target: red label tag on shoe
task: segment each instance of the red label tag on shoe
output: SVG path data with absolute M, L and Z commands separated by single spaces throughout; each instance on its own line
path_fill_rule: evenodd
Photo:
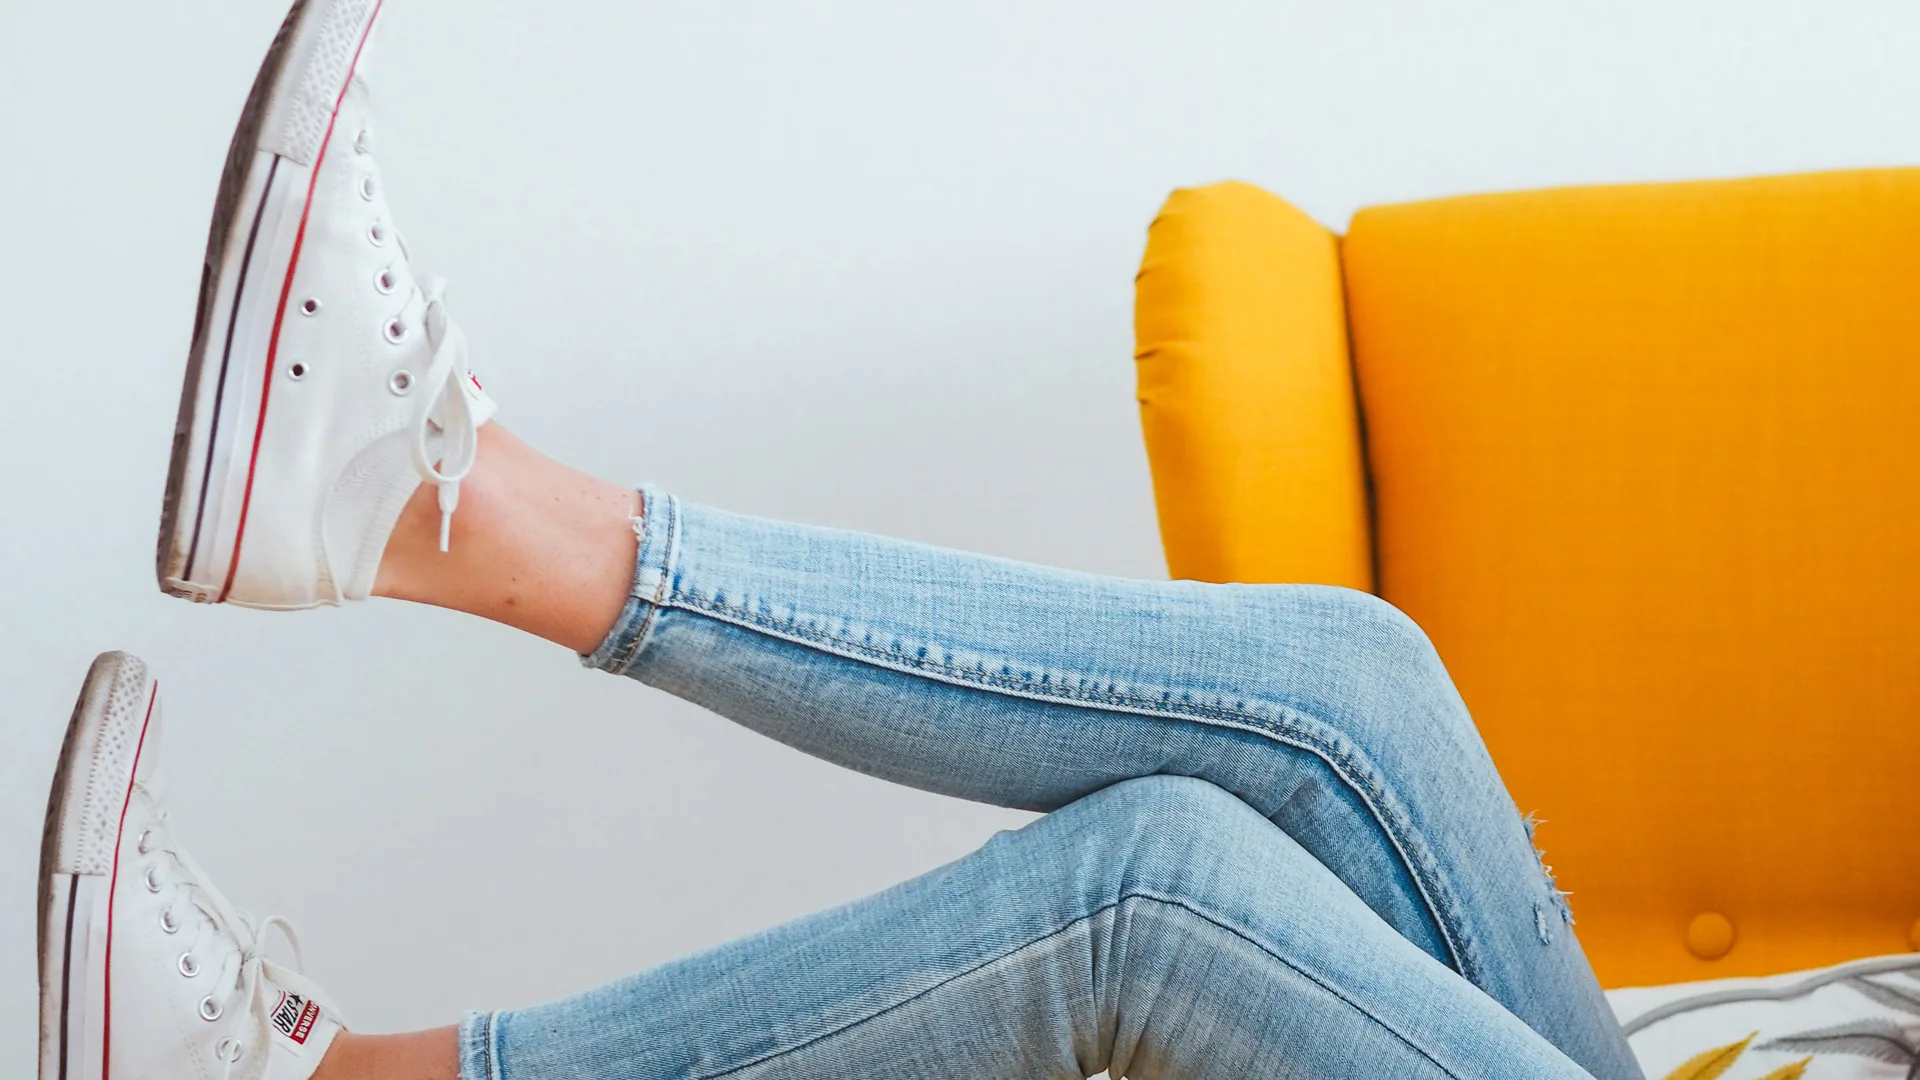
M 283 991 L 271 1014 L 271 1021 L 274 1028 L 293 1043 L 303 1045 L 311 1033 L 312 1029 L 320 1014 L 319 1005 L 298 995 Z

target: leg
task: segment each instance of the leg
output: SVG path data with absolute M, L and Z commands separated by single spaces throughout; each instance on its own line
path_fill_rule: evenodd
M 1395 932 L 1295 842 L 1233 795 L 1199 780 L 1164 776 L 1120 782 L 992 842 L 973 856 L 874 897 L 563 1002 L 403 1036 L 361 1037 L 345 1032 L 337 1007 L 317 984 L 267 956 L 262 937 L 284 921 L 252 919 L 233 908 L 180 842 L 166 811 L 155 754 L 163 726 L 158 685 L 134 657 L 106 653 L 91 668 L 67 732 L 50 797 L 40 900 L 44 1075 L 253 1077 L 268 1080 L 583 1080 L 752 1074 L 769 1077 L 965 1075 L 1079 1077 L 1103 1070 L 1148 1079 L 1262 1076 L 1583 1077 L 1588 1075 L 1506 1010 Z
M 1580 1078 L 1587 1075 L 1512 1015 L 1394 932 L 1286 835 L 1219 788 L 1186 778 L 1157 777 L 1115 785 L 993 841 L 973 856 L 878 895 L 567 1000 L 469 1019 L 461 1034 L 462 1073 L 469 1080 L 632 1080 L 686 1076 L 760 1078 L 936 1076 L 1078 1078 L 1102 1072 L 1144 1079 L 1355 1076 Z
M 458 536 L 453 556 L 393 557 L 382 569 L 382 591 L 477 610 L 524 626 L 614 624 L 590 661 L 676 693 L 803 750 L 878 776 L 971 799 L 1048 810 L 1128 778 L 1169 773 L 1202 778 L 1234 794 L 1289 834 L 1406 939 L 1489 994 L 1598 1076 L 1638 1074 L 1569 926 L 1569 919 L 1451 682 L 1420 630 L 1388 605 L 1363 594 L 1325 588 L 1124 581 L 1060 572 L 853 534 L 774 523 L 649 498 L 634 576 L 617 619 L 604 557 L 594 586 L 579 595 L 521 591 L 512 579 L 542 564 L 543 549 L 514 537 L 539 509 L 510 491 L 544 492 L 542 459 L 521 447 L 491 456 L 502 499 L 481 495 L 465 526 L 495 534 L 499 564 L 464 565 Z M 592 563 L 596 552 L 632 552 L 631 533 L 615 533 L 610 492 L 592 529 L 558 547 L 562 562 Z
M 479 611 L 586 650 L 612 624 L 597 661 L 678 691 L 789 741 L 872 771 L 975 797 L 1048 808 L 1139 775 L 1182 772 L 1218 781 L 1301 845 L 1263 860 L 1219 814 L 1103 850 L 1097 833 L 1038 848 L 1058 860 L 1089 850 L 1103 856 L 1067 878 L 1074 885 L 1107 882 L 1123 867 L 1148 886 L 1069 890 L 1011 940 L 970 904 L 1027 899 L 1020 843 L 1002 843 L 975 879 L 954 871 L 839 919 L 878 922 L 837 940 L 831 915 L 808 937 L 720 953 L 707 976 L 676 983 L 675 969 L 621 998 L 607 1018 L 683 1023 L 609 1045 L 591 996 L 520 1026 L 503 1017 L 465 1040 L 490 1073 L 580 1070 L 595 1047 L 679 1073 L 719 1058 L 733 1072 L 829 1053 L 847 1029 L 882 1032 L 963 991 L 950 1043 L 982 1032 L 1073 1037 L 1049 1046 L 1018 1037 L 940 1056 L 1081 1074 L 1080 1039 L 1144 1073 L 1209 1076 L 1281 1059 L 1265 1012 L 1291 1005 L 1312 1022 L 1289 1056 L 1406 1064 L 1397 1076 L 1527 1064 L 1524 1075 L 1569 1073 L 1538 1038 L 1435 961 L 1442 959 L 1574 1054 L 1626 1075 L 1597 1020 L 1590 978 L 1568 933 L 1556 931 L 1517 821 L 1440 669 L 1405 623 L 1358 599 L 1322 590 L 1222 590 L 1104 581 L 679 508 L 665 499 L 647 509 L 637 589 L 624 599 L 620 579 L 636 544 L 610 512 L 625 499 L 480 430 L 492 412 L 437 283 L 418 281 L 393 233 L 372 151 L 368 89 L 356 70 L 380 5 L 356 0 L 297 3 L 255 81 L 223 174 L 165 492 L 155 574 L 164 591 L 196 600 L 288 609 L 364 598 L 371 589 Z M 70 931 L 84 891 L 108 942 L 80 1000 L 102 1023 L 75 1036 L 110 1077 L 186 1074 L 296 1060 L 301 1078 L 341 1027 L 317 990 L 264 958 L 257 925 L 225 906 L 175 844 L 139 775 L 136 745 L 115 849 L 82 838 L 112 835 L 80 799 L 70 843 L 47 846 L 43 934 L 66 897 L 65 960 L 91 940 Z M 1011 978 L 1014 1014 L 994 1008 L 1003 958 L 1070 942 L 1078 931 L 1096 962 L 1036 969 L 1079 981 Z M 470 479 L 456 556 L 421 565 L 409 557 L 421 479 L 432 486 L 435 545 L 443 552 L 481 441 L 493 463 Z M 1202 834 L 1261 872 L 1179 887 L 1196 864 L 1146 851 L 1190 852 Z M 219 969 L 170 950 L 184 918 L 219 949 Z M 1033 1024 L 1089 999 L 1120 1028 Z M 869 1045 L 914 1070 L 909 1027 Z M 958 937 L 914 938 L 911 922 L 961 915 Z M 770 1000 L 772 1016 L 738 1015 L 715 1026 L 713 1007 Z M 118 860 L 130 849 L 145 877 L 121 891 Z M 1208 966 L 1154 983 L 1170 957 Z M 477 540 L 490 506 L 503 528 L 494 547 Z M 905 937 L 884 934 L 889 906 L 909 914 Z M 144 1040 L 106 1016 L 154 1018 Z M 1070 812 L 1029 831 L 1042 839 L 1073 826 Z M 67 1010 L 47 1051 L 75 1046 Z M 1146 979 L 1107 972 L 1112 957 L 1135 963 Z M 1257 1009 L 1240 1008 L 1249 985 L 1266 990 Z M 703 1023 L 715 1040 L 674 1044 Z M 1155 989 L 1130 1007 L 1121 984 Z M 88 716 L 117 730 L 130 711 Z M 738 993 L 778 976 L 767 998 Z M 572 1040 L 543 1040 L 573 1017 Z

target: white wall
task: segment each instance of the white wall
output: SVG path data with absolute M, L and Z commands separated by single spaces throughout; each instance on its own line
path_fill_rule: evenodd
M 444 273 L 504 422 L 561 458 L 623 481 L 657 480 L 702 501 L 1119 574 L 1163 575 L 1131 390 L 1130 284 L 1148 219 L 1172 186 L 1239 176 L 1283 193 L 1334 227 L 1362 204 L 1475 189 L 1920 162 L 1920 7 L 1908 2 L 1425 3 L 1070 0 L 943 4 L 392 0 L 377 66 L 383 169 L 402 227 L 431 269 Z M 45 784 L 79 678 L 96 650 L 128 647 L 155 662 L 167 687 L 178 820 L 237 903 L 297 918 L 319 976 L 368 1030 L 451 1021 L 466 1007 L 522 1004 L 585 986 L 881 886 L 958 855 L 1020 816 L 896 789 L 817 764 L 516 633 L 396 604 L 288 618 L 163 600 L 150 578 L 153 532 L 206 223 L 232 121 L 281 13 L 272 1 L 0 3 L 0 373 L 4 373 L 0 642 L 0 1074 L 32 1069 L 34 862 Z

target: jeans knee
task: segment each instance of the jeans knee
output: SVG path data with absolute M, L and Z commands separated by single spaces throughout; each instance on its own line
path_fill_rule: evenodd
M 1177 833 L 1219 825 L 1252 811 L 1244 802 L 1224 789 L 1206 780 L 1184 775 L 1151 775 L 1122 781 L 1088 797 L 1102 805 L 1105 811 L 1125 819 L 1136 827 L 1156 834 L 1169 831 Z
M 1207 781 L 1185 776 L 1157 775 L 1123 781 L 1082 800 L 1081 804 L 1111 851 L 1111 866 L 1124 868 L 1115 881 L 1171 889 L 1176 882 L 1214 876 L 1213 865 L 1241 846 L 1240 840 L 1250 830 L 1265 834 L 1278 829 L 1240 798 Z
M 1457 706 L 1457 692 L 1429 636 L 1413 619 L 1392 604 L 1371 594 L 1343 588 L 1328 588 L 1322 591 L 1318 633 L 1328 661 L 1336 667 L 1334 684 L 1407 703 L 1422 702 L 1444 706 L 1444 712 L 1465 715 Z
M 1412 618 L 1391 603 L 1373 594 L 1344 588 L 1328 588 L 1332 598 L 1332 617 L 1342 635 L 1355 650 L 1370 656 L 1387 666 L 1405 666 L 1425 670 L 1437 665 L 1437 654 L 1427 634 Z

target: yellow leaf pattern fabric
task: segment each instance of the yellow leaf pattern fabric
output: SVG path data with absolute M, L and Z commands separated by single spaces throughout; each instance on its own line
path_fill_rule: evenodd
M 1741 1041 L 1705 1051 L 1688 1060 L 1667 1076 L 1664 1080 L 1715 1080 L 1723 1075 L 1746 1050 L 1758 1033 L 1756 1032 Z
M 1752 979 L 1722 979 L 1709 982 L 1609 991 L 1609 999 L 1649 1080 L 1859 1080 L 1866 1077 L 1920 1080 L 1920 951 L 1860 959 L 1828 968 Z M 1738 1043 L 1729 1042 L 1758 1028 L 1759 1032 Z
M 1772 1071 L 1757 1079 L 1759 1080 L 1801 1080 L 1812 1058 L 1807 1057 Z

